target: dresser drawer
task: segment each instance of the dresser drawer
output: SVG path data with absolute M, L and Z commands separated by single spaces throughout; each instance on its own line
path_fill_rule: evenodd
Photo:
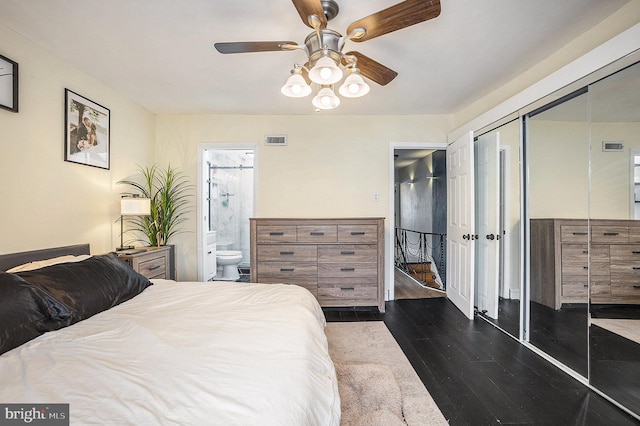
M 378 238 L 377 233 L 378 233 L 378 229 L 376 225 L 338 225 L 338 242 L 361 243 L 376 243 Z
M 291 262 L 262 262 L 258 264 L 258 269 L 257 273 L 258 277 L 258 282 L 275 282 L 272 280 L 280 280 L 276 282 L 295 283 L 300 282 L 300 281 L 317 283 L 317 264 L 310 264 Z
M 337 227 L 334 225 L 302 225 L 297 227 L 297 241 L 307 243 L 326 243 L 337 242 Z
M 323 281 L 323 278 L 377 278 L 377 273 L 378 267 L 377 263 L 318 263 L 318 281 Z
M 357 306 L 376 305 L 378 296 L 377 284 L 375 280 L 366 282 L 359 280 L 352 280 L 348 281 L 330 281 L 318 283 L 317 294 L 319 302 L 325 306 Z
M 163 253 L 163 255 L 146 259 L 145 259 L 138 264 L 138 272 L 149 279 L 158 278 L 167 278 L 166 274 L 167 270 L 166 268 L 167 264 L 166 256 Z
M 611 285 L 611 296 L 616 297 L 640 298 L 640 284 L 638 281 L 632 282 L 620 282 L 612 280 Z
M 629 226 L 628 230 L 629 234 L 629 242 L 632 243 L 640 243 L 640 226 L 634 225 L 630 226 Z
M 562 288 L 562 296 L 570 298 L 580 298 L 584 299 L 585 304 L 587 302 L 588 292 L 588 286 L 585 279 L 583 282 L 579 282 L 568 284 L 563 283 Z
M 585 225 L 560 225 L 561 239 L 562 243 L 567 242 L 588 243 L 588 227 Z
M 640 284 L 640 262 L 617 262 L 610 265 L 612 283 L 614 282 L 631 281 Z
M 297 241 L 296 232 L 296 226 L 264 225 L 257 225 L 256 238 L 257 243 L 294 243 Z
M 592 226 L 591 231 L 591 242 L 614 243 L 624 243 L 629 241 L 628 227 L 624 226 L 608 226 L 603 225 L 599 226 Z
M 318 263 L 368 263 L 377 262 L 377 245 L 348 245 L 334 245 L 318 246 Z
M 610 249 L 610 254 L 612 262 L 632 262 L 636 261 L 636 262 L 640 263 L 640 245 L 631 245 L 625 244 L 623 245 L 612 245 Z
M 297 245 L 280 244 L 276 245 L 257 245 L 257 256 L 258 262 L 310 262 L 314 263 L 317 261 L 318 253 L 317 245 Z

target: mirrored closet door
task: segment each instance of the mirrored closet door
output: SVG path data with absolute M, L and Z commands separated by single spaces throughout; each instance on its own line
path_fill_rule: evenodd
M 590 122 L 591 157 L 589 214 L 591 225 L 589 277 L 590 281 L 590 312 L 589 345 L 590 365 L 589 380 L 592 385 L 631 411 L 640 414 L 640 221 L 636 213 L 640 204 L 640 176 L 636 171 L 637 156 L 640 152 L 640 63 L 636 63 L 589 85 L 591 124 Z
M 524 181 L 525 263 L 526 312 L 523 324 L 523 339 L 559 362 L 626 410 L 640 417 L 640 166 L 640 52 L 636 52 L 539 101 L 522 112 Z

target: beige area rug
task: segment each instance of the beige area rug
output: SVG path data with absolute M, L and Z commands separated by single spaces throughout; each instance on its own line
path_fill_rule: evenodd
M 591 323 L 605 329 L 622 336 L 637 343 L 640 343 L 640 320 L 618 319 L 612 319 L 592 318 Z
M 342 425 L 347 426 L 382 425 L 386 426 L 401 425 L 417 426 L 432 425 L 447 425 L 448 423 L 397 343 L 382 321 L 328 323 L 326 329 L 329 345 L 329 351 L 336 367 L 342 406 Z

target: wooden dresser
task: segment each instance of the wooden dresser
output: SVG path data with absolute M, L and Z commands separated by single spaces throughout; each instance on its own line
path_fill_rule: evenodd
M 589 276 L 591 288 L 591 303 L 624 304 L 640 304 L 640 221 L 630 220 L 604 220 L 596 219 L 588 221 L 583 219 L 531 219 L 530 224 L 531 246 L 531 300 L 556 309 L 560 308 L 563 303 L 587 303 L 589 294 Z
M 285 283 L 303 286 L 316 296 L 321 306 L 328 307 L 365 306 L 377 306 L 380 312 L 384 312 L 384 218 L 307 219 L 273 218 L 269 219 L 253 218 L 250 222 L 251 256 L 251 282 L 268 283 Z

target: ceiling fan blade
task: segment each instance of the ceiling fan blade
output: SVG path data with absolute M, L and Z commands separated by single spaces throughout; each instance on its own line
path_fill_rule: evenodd
M 290 41 L 266 41 L 262 42 L 231 42 L 215 43 L 214 45 L 217 51 L 223 54 L 245 53 L 252 52 L 265 52 L 270 51 L 293 50 L 299 47 L 297 43 Z
M 316 25 L 323 29 L 327 27 L 327 19 L 325 15 L 321 0 L 292 0 L 293 3 L 305 25 L 306 25 L 313 29 L 316 29 Z M 310 19 L 311 16 L 315 16 L 318 20 Z
M 358 52 L 353 51 L 345 54 L 356 57 L 357 59 L 356 67 L 359 69 L 361 74 L 371 80 L 383 86 L 391 82 L 398 74 L 398 73 L 370 58 Z M 343 64 L 347 64 L 343 59 Z
M 352 37 L 352 41 L 361 42 L 395 31 L 429 20 L 439 16 L 441 9 L 440 0 L 407 0 L 352 23 L 347 30 L 347 34 L 351 34 L 358 29 L 361 28 L 365 30 L 365 34 L 360 37 Z

